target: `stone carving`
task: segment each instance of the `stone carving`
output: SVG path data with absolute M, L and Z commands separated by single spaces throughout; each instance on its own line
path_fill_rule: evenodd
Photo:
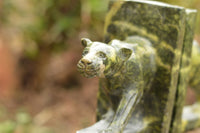
M 97 76 L 101 78 L 102 82 L 99 89 L 98 109 L 97 116 L 100 122 L 95 125 L 91 128 L 83 130 L 85 132 L 92 132 L 99 131 L 107 133 L 122 132 L 126 125 L 128 125 L 126 130 L 133 131 L 131 128 L 132 126 L 132 122 L 129 122 L 129 119 L 135 119 L 132 113 L 134 109 L 141 100 L 143 93 L 146 93 L 150 87 L 152 81 L 155 74 L 156 68 L 156 62 L 155 51 L 150 42 L 143 38 L 137 36 L 133 36 L 128 38 L 124 41 L 114 40 L 107 44 L 102 43 L 98 42 L 92 42 L 88 39 L 83 39 L 82 43 L 85 47 L 83 54 L 83 58 L 79 61 L 78 66 L 78 70 L 86 77 L 92 77 Z
M 181 116 L 185 94 L 185 89 L 188 79 L 184 78 L 188 71 L 184 71 L 189 65 L 191 50 L 195 17 L 196 11 L 153 1 L 133 0 L 120 0 L 116 1 L 111 1 L 109 10 L 105 24 L 105 39 L 104 43 L 98 42 L 93 42 L 88 39 L 81 39 L 84 46 L 83 56 L 78 65 L 78 69 L 83 76 L 91 78 L 97 76 L 100 78 L 100 82 L 98 95 L 97 112 L 97 123 L 90 127 L 76 132 L 79 133 L 170 133 L 181 133 L 183 126 L 177 126 L 182 120 Z M 183 82 L 183 86 L 179 85 Z

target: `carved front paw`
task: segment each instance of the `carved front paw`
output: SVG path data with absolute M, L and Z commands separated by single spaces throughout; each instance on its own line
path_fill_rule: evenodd
M 83 129 L 75 132 L 78 133 L 99 133 L 99 130 L 95 129 L 90 129 L 92 130 L 88 129 Z
M 99 133 L 122 133 L 121 129 L 118 127 L 113 127 L 111 128 L 112 127 L 108 128 L 104 130 L 103 130 Z

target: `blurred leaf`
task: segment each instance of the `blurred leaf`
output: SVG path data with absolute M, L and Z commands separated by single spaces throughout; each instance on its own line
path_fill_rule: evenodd
M 0 118 L 4 118 L 6 116 L 7 112 L 8 111 L 4 108 L 6 107 L 0 106 Z
M 21 112 L 16 115 L 16 119 L 17 123 L 27 125 L 25 124 L 30 124 L 31 123 L 31 119 L 30 115 L 24 112 Z
M 9 120 L 6 121 L 2 123 L 0 123 L 0 133 L 13 133 L 15 129 L 16 125 L 16 123 Z
M 106 11 L 108 7 L 108 2 L 110 1 L 106 0 L 89 0 L 90 5 L 93 12 L 102 12 Z

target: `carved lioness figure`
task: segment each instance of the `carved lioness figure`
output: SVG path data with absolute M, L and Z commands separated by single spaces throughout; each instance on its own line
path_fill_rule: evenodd
M 134 119 L 139 116 L 133 115 L 133 111 L 137 108 L 138 103 L 142 103 L 141 99 L 144 93 L 146 93 L 150 87 L 156 70 L 156 58 L 155 51 L 151 44 L 147 39 L 137 36 L 132 36 L 123 41 L 117 40 L 113 40 L 108 44 L 97 42 L 93 42 L 88 39 L 82 39 L 82 43 L 84 47 L 83 56 L 79 62 L 77 66 L 79 71 L 83 76 L 91 78 L 96 76 L 100 78 L 100 86 L 98 96 L 97 118 L 98 122 L 92 126 L 87 128 L 76 132 L 79 133 L 132 133 L 135 131 L 142 131 L 144 124 L 138 121 L 139 119 Z M 132 121 L 133 119 L 137 121 L 137 122 Z M 135 123 L 135 126 L 132 125 Z

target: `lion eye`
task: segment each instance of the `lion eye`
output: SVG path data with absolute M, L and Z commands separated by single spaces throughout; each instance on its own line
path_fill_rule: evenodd
M 84 56 L 89 53 L 88 52 L 86 49 L 84 52 L 83 50 L 82 56 Z
M 98 55 L 100 58 L 106 58 L 106 54 L 102 52 L 99 52 Z

